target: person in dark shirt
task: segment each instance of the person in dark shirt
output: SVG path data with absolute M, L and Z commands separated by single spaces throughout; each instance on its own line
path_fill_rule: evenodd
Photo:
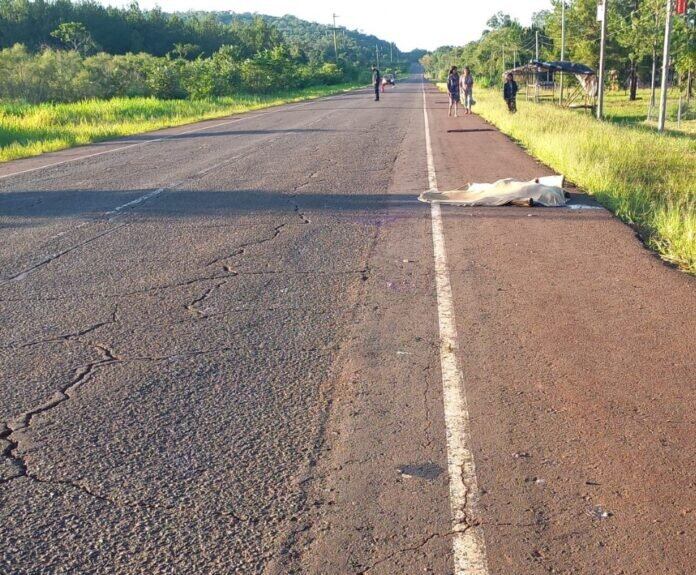
M 509 73 L 506 77 L 506 81 L 504 85 L 503 95 L 508 107 L 508 109 L 511 113 L 515 113 L 517 111 L 516 104 L 516 97 L 518 90 L 518 86 L 514 79 L 513 74 Z
M 447 82 L 447 86 L 449 97 L 449 106 L 448 115 L 452 117 L 452 109 L 454 106 L 454 114 L 456 118 L 458 115 L 458 105 L 460 101 L 460 77 L 456 66 L 452 66 L 448 74 Z
M 380 101 L 380 95 L 381 75 L 379 70 L 374 64 L 372 67 L 372 82 L 374 87 L 375 95 L 375 101 Z

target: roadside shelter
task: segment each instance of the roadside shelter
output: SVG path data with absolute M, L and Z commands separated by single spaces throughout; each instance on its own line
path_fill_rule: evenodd
M 583 64 L 567 61 L 546 62 L 542 61 L 533 61 L 528 64 L 505 71 L 504 75 L 512 73 L 519 85 L 524 86 L 526 99 L 538 102 L 546 99 L 566 107 L 594 109 L 598 88 L 596 71 Z M 563 80 L 561 85 L 561 76 Z

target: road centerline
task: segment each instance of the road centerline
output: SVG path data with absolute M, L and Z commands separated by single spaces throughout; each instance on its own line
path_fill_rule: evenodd
M 463 376 L 457 355 L 459 348 L 455 319 L 451 283 L 447 262 L 444 233 L 440 204 L 433 202 L 431 206 L 431 214 L 440 341 L 440 354 L 443 389 L 443 397 L 447 444 L 450 502 L 452 516 L 453 558 L 456 575 L 489 575 L 483 529 L 479 521 L 475 519 L 475 510 L 478 497 L 478 485 L 472 448 L 469 415 Z M 423 78 L 422 90 L 429 190 L 437 192 L 437 180 L 433 157 L 426 98 L 425 83 Z

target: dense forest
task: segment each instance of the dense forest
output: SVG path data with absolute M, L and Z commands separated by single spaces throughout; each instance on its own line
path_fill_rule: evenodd
M 279 17 L 246 13 L 240 14 L 232 12 L 190 12 L 177 15 L 185 19 L 192 17 L 197 18 L 213 16 L 220 22 L 230 25 L 241 23 L 251 23 L 257 16 L 278 30 L 290 43 L 303 51 L 311 62 L 333 61 L 338 54 L 339 62 L 346 62 L 355 65 L 366 66 L 376 61 L 379 52 L 380 64 L 388 66 L 398 61 L 416 62 L 426 54 L 426 50 L 416 50 L 406 53 L 401 53 L 396 45 L 372 35 L 368 35 L 338 26 L 336 30 L 336 46 L 334 46 L 334 31 L 331 26 L 305 21 L 291 15 Z
M 47 101 L 73 101 L 88 97 L 107 98 L 118 96 L 154 96 L 162 98 L 208 98 L 242 92 L 268 93 L 323 84 L 367 80 L 370 65 L 379 55 L 386 66 L 401 70 L 421 56 L 423 52 L 403 54 L 393 44 L 375 37 L 343 29 L 337 30 L 336 47 L 332 28 L 287 16 L 280 18 L 248 14 L 192 12 L 168 14 L 159 9 L 144 11 L 135 2 L 125 9 L 104 6 L 94 1 L 72 2 L 68 0 L 0 0 L 0 97 L 36 102 Z
M 501 81 L 503 71 L 535 59 L 538 34 L 539 58 L 543 60 L 559 60 L 561 55 L 561 0 L 553 0 L 553 9 L 535 14 L 530 27 L 526 27 L 506 14 L 498 13 L 491 18 L 480 39 L 460 47 L 443 46 L 421 60 L 432 77 L 443 78 L 450 65 L 469 65 L 483 83 L 497 83 Z M 609 5 L 607 40 L 607 66 L 609 82 L 629 89 L 631 97 L 635 97 L 635 88 L 640 85 L 650 85 L 653 59 L 660 67 L 665 23 L 665 0 L 613 0 Z M 597 0 L 566 0 L 566 34 L 565 59 L 585 64 L 596 69 L 599 55 L 600 24 L 597 20 Z M 675 81 L 685 85 L 692 80 L 696 69 L 696 8 L 692 0 L 686 14 L 673 17 L 673 34 L 671 46 L 671 63 Z
M 281 17 L 227 12 L 192 12 L 167 14 L 160 9 L 144 11 L 134 2 L 126 9 L 106 7 L 94 1 L 74 2 L 67 0 L 0 0 L 0 48 L 7 48 L 19 43 L 33 51 L 46 47 L 62 47 L 52 33 L 62 24 L 68 22 L 82 23 L 87 29 L 94 43 L 92 49 L 111 54 L 120 54 L 144 52 L 156 56 L 164 56 L 172 51 L 177 44 L 188 46 L 187 57 L 210 56 L 224 45 L 248 46 L 253 50 L 265 44 L 277 44 L 283 40 L 296 51 L 302 51 L 308 61 L 319 63 L 335 59 L 333 30 L 330 26 L 304 21 L 289 15 Z M 374 60 L 378 49 L 385 62 L 403 59 L 416 60 L 425 52 L 415 52 L 404 55 L 390 42 L 341 27 L 337 29 L 337 44 L 339 57 L 352 64 L 366 65 Z M 271 38 L 249 31 L 249 26 L 260 18 L 273 33 Z M 242 52 L 241 57 L 250 57 L 254 54 Z

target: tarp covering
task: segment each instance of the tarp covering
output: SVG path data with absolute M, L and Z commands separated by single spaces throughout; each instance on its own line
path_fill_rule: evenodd
M 542 177 L 526 182 L 509 179 L 500 180 L 493 183 L 477 183 L 471 184 L 464 189 L 439 192 L 430 190 L 419 195 L 419 201 L 465 206 L 500 206 L 516 202 L 523 202 L 531 200 L 533 204 L 551 207 L 565 206 L 566 198 L 563 188 L 563 176 L 551 176 L 549 177 Z

